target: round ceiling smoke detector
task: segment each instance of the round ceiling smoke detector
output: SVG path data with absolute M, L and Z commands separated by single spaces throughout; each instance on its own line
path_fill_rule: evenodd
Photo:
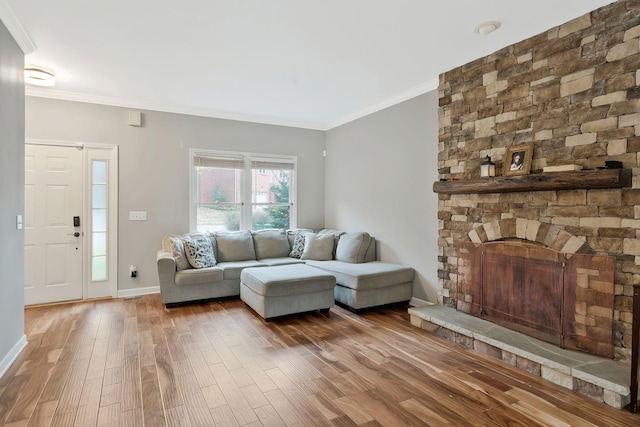
M 501 24 L 500 22 L 496 21 L 488 21 L 480 24 L 474 28 L 475 32 L 481 35 L 486 35 L 500 28 Z
M 43 67 L 30 65 L 25 67 L 24 77 L 25 79 L 25 83 L 40 86 L 50 87 L 55 85 L 55 76 L 53 72 Z

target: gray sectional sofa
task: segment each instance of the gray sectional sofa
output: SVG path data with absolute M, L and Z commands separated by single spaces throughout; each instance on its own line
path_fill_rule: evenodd
M 168 235 L 163 238 L 162 247 L 157 253 L 157 264 L 162 300 L 167 306 L 178 303 L 205 299 L 240 296 L 240 274 L 244 269 L 257 267 L 264 268 L 302 263 L 334 276 L 336 280 L 334 292 L 335 301 L 354 311 L 384 305 L 407 302 L 411 299 L 414 269 L 400 265 L 376 261 L 376 240 L 365 232 L 347 233 L 325 229 L 315 233 L 309 229 L 285 230 L 271 230 L 204 233 L 189 233 L 182 235 Z

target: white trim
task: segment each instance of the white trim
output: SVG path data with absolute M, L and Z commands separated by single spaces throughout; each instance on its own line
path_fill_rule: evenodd
M 119 147 L 115 144 L 111 144 L 88 142 L 75 142 L 56 140 L 31 139 L 31 138 L 25 141 L 26 144 L 35 145 L 52 145 L 70 147 L 85 148 L 108 149 L 116 148 Z
M 137 288 L 121 290 L 118 290 L 117 294 L 117 298 L 125 298 L 160 293 L 160 286 L 151 286 L 153 287 Z
M 409 303 L 410 306 L 414 307 L 418 307 L 434 305 L 434 303 L 428 302 L 430 301 L 420 299 L 415 297 L 412 297 Z
M 0 378 L 2 378 L 6 372 L 17 358 L 28 343 L 26 335 L 23 334 L 21 337 L 0 362 Z
M 28 96 L 62 100 L 128 108 L 136 109 L 189 115 L 262 124 L 299 128 L 323 131 L 327 129 L 321 124 L 281 119 L 245 114 L 234 113 L 216 110 L 164 103 L 160 103 L 102 96 L 60 91 L 60 90 L 39 88 L 30 86 L 25 88 L 25 95 Z
M 366 108 L 358 112 L 349 115 L 333 123 L 328 124 L 323 130 L 330 130 L 337 127 L 374 113 L 418 96 L 438 88 L 439 82 L 439 78 L 435 78 L 395 96 L 379 103 Z
M 85 153 L 85 165 L 87 172 L 85 179 L 86 188 L 85 193 L 86 202 L 84 209 L 85 225 L 84 229 L 85 237 L 85 257 L 84 296 L 89 299 L 107 297 L 116 297 L 118 284 L 118 193 L 119 189 L 118 182 L 118 157 L 119 147 L 114 145 L 97 147 L 87 143 Z M 91 267 L 92 257 L 91 248 L 92 202 L 92 191 L 91 162 L 95 160 L 107 161 L 108 168 L 107 172 L 108 180 L 107 185 L 108 193 L 108 232 L 107 236 L 108 248 L 107 258 L 108 262 L 108 280 L 101 282 L 91 282 Z
M 12 36 L 25 55 L 33 53 L 37 49 L 36 46 L 25 29 L 22 25 L 11 7 L 6 0 L 0 0 L 0 19 L 4 24 L 9 32 Z
M 89 236 L 89 229 L 85 226 L 89 224 L 89 187 L 88 165 L 89 159 L 87 149 L 93 149 L 109 151 L 108 157 L 109 163 L 109 219 L 111 226 L 109 232 L 109 257 L 111 261 L 109 267 L 109 295 L 92 295 L 89 291 L 90 280 L 89 275 L 89 265 L 91 261 L 89 239 L 85 238 L 84 242 L 83 267 L 83 300 L 99 297 L 110 296 L 115 298 L 118 292 L 118 217 L 119 207 L 118 203 L 119 181 L 118 175 L 119 147 L 115 144 L 111 144 L 87 142 L 77 142 L 54 140 L 27 139 L 24 144 L 36 145 L 71 147 L 84 149 L 83 158 L 83 214 L 82 229 L 85 237 Z
M 109 220 L 112 225 L 109 238 L 111 242 L 109 254 L 113 261 L 110 265 L 111 269 L 109 275 L 114 278 L 111 290 L 112 297 L 116 297 L 118 290 L 118 277 L 119 255 L 118 248 L 119 242 L 118 238 L 119 222 L 119 146 L 115 145 L 111 153 L 110 172 L 111 179 L 109 183 L 111 188 L 109 205 L 111 213 Z
M 195 116 L 263 124 L 323 131 L 327 131 L 402 102 L 438 88 L 440 78 L 435 78 L 394 96 L 388 99 L 359 111 L 348 115 L 331 123 L 315 123 L 272 118 L 261 116 L 228 112 L 203 108 L 198 108 L 186 106 L 129 99 L 109 97 L 98 95 L 83 94 L 29 86 L 25 88 L 25 95 L 28 96 L 104 105 L 152 111 L 191 115 Z

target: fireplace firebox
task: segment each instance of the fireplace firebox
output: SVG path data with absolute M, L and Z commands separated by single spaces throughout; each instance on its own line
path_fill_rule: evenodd
M 563 253 L 543 246 L 522 241 L 493 241 L 484 243 L 458 242 L 458 255 L 456 309 L 565 348 L 613 358 L 614 354 L 613 323 L 615 257 L 590 254 Z

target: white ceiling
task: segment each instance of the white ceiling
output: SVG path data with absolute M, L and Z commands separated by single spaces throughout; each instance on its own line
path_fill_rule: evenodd
M 25 59 L 26 63 L 43 66 L 56 71 L 57 83 L 53 89 L 27 88 L 28 95 L 81 101 L 325 130 L 436 88 L 439 74 L 556 26 L 611 2 L 607 0 L 302 0 L 56 0 L 0 0 L 0 17 L 24 49 L 36 48 Z M 492 34 L 481 36 L 473 32 L 474 27 L 487 20 L 499 20 L 503 26 Z

